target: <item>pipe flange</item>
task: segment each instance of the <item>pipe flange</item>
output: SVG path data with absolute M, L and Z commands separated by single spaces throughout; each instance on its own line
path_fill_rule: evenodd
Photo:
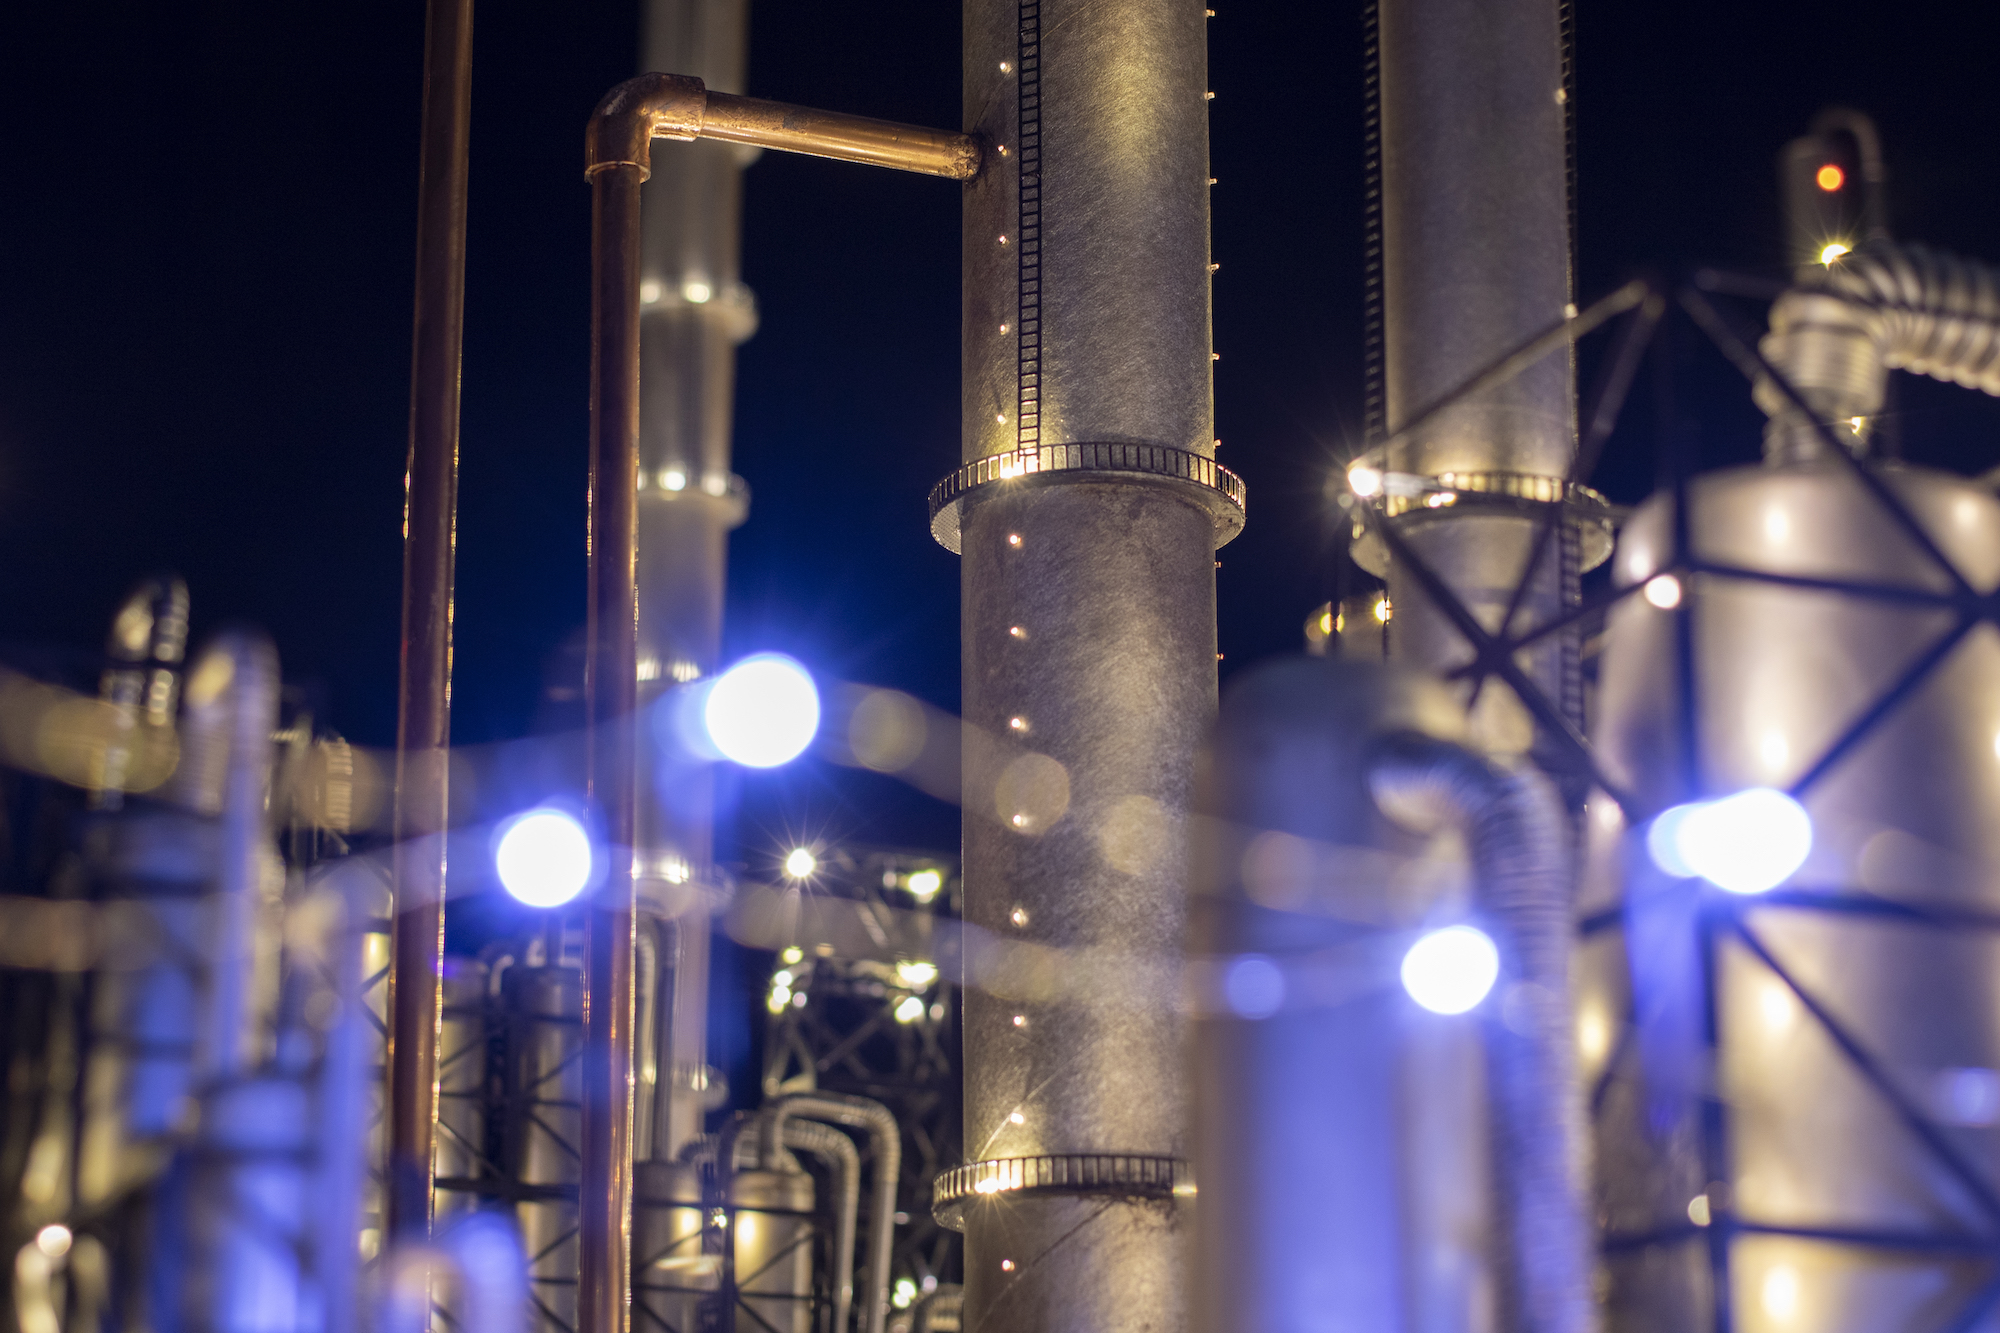
M 1129 1154 L 1081 1153 L 990 1160 L 968 1164 L 943 1172 L 933 1184 L 933 1216 L 941 1226 L 963 1232 L 965 1203 L 983 1196 L 1026 1193 L 1070 1195 L 1106 1195 L 1129 1198 L 1160 1199 L 1191 1196 L 1196 1192 L 1189 1163 L 1173 1157 Z
M 1209 511 L 1214 522 L 1217 549 L 1240 533 L 1245 521 L 1246 486 L 1238 476 L 1206 456 L 1187 450 L 1145 443 L 1086 442 L 1028 447 L 985 457 L 963 466 L 936 484 L 929 496 L 930 525 L 935 540 L 955 554 L 960 553 L 963 506 L 1000 488 L 1061 482 L 1150 482 L 1175 484 Z
M 1532 513 L 1561 502 L 1581 536 L 1581 570 L 1592 570 L 1609 558 L 1614 544 L 1614 509 L 1604 495 L 1589 487 L 1557 477 L 1495 471 L 1491 472 L 1449 472 L 1430 477 L 1384 473 L 1377 511 L 1388 520 L 1420 521 L 1425 518 L 1469 511 Z M 1386 577 L 1390 558 L 1381 537 L 1357 520 L 1350 552 L 1357 566 L 1378 577 Z

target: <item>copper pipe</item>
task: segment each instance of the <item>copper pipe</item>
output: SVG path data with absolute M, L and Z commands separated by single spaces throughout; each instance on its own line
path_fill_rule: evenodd
M 707 92 L 700 79 L 650 73 L 622 84 L 605 95 L 586 126 L 586 177 L 592 186 L 592 379 L 590 445 L 589 594 L 585 680 L 589 787 L 609 853 L 605 884 L 587 912 L 580 1189 L 578 1333 L 627 1333 L 630 1304 L 630 1205 L 632 1185 L 635 884 L 631 859 L 637 831 L 634 717 L 638 701 L 636 550 L 637 480 L 640 457 L 640 337 L 641 185 L 650 175 L 650 140 L 708 137 L 964 180 L 976 175 L 983 155 L 978 139 L 966 136 Z
M 429 1231 L 437 1110 L 437 1061 L 441 1014 L 452 616 L 472 47 L 472 0 L 430 0 L 427 11 L 409 447 L 406 471 L 405 548 L 395 803 L 393 811 L 395 911 L 390 979 L 389 1083 L 391 1175 L 388 1203 L 390 1233 Z

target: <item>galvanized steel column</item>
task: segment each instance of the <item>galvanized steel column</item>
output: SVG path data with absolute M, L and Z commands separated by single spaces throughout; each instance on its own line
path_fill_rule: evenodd
M 962 468 L 935 531 L 963 552 L 963 713 L 993 743 L 968 745 L 964 841 L 967 918 L 996 949 L 975 949 L 965 1012 L 967 1168 L 941 1181 L 940 1213 L 961 1213 L 966 1234 L 966 1329 L 1181 1329 L 1188 1203 L 1172 1193 L 1186 1153 L 1186 1110 L 1176 972 L 1186 917 L 1185 847 L 1195 753 L 1216 706 L 1214 546 L 1240 523 L 1240 495 L 1223 501 L 1213 460 L 1204 9 L 1183 0 L 970 0 L 965 9 L 965 124 L 996 147 L 965 195 Z
M 1536 333 L 1560 321 L 1572 297 L 1566 106 L 1559 0 L 1379 0 L 1378 42 L 1383 370 L 1387 428 L 1393 431 Z M 1572 358 L 1558 352 L 1513 379 L 1454 406 L 1386 460 L 1388 470 L 1431 477 L 1508 473 L 1549 479 L 1566 476 L 1575 435 Z M 1404 534 L 1489 628 L 1497 627 L 1530 549 L 1534 523 L 1525 513 L 1484 505 L 1468 485 L 1457 504 L 1405 518 Z M 1470 660 L 1470 648 L 1401 570 L 1390 570 L 1392 653 L 1434 671 Z M 1485 689 L 1474 730 L 1487 748 L 1519 753 L 1531 747 L 1531 723 L 1504 685 Z M 1517 625 L 1551 619 L 1563 603 L 1565 578 L 1558 543 L 1551 543 Z M 1572 693 L 1569 639 L 1558 637 L 1530 655 L 1532 675 L 1558 703 Z
M 697 142 L 667 146 L 653 155 L 653 177 L 643 189 L 641 360 L 641 478 L 638 516 L 639 688 L 642 705 L 678 683 L 713 674 L 720 655 L 727 533 L 746 517 L 744 490 L 730 472 L 735 347 L 756 328 L 755 302 L 739 280 L 741 170 L 755 152 L 727 143 Z M 661 1015 L 657 1088 L 640 1090 L 639 1156 L 669 1159 L 702 1131 L 710 919 L 703 888 L 713 882 L 713 781 L 708 763 L 676 751 L 648 728 L 641 735 L 638 871 L 642 904 L 662 918 L 660 965 L 672 990 Z M 742 92 L 748 8 L 744 0 L 651 0 L 644 15 L 643 68 L 691 74 L 718 92 Z

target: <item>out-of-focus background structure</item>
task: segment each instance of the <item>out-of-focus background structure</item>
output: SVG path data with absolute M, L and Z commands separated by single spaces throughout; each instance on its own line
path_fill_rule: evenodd
M 1993 1012 L 2000 737 L 2000 278 L 1988 44 L 1961 6 L 1574 6 L 1566 0 L 1374 0 L 1352 7 L 1006 0 L 851 9 L 769 0 L 546 6 L 431 4 L 23 9 L 0 48 L 0 907 L 0 1321 L 27 1333 L 424 1329 L 551 1333 L 1027 1329 L 1971 1333 L 2000 1327 L 2000 1035 Z

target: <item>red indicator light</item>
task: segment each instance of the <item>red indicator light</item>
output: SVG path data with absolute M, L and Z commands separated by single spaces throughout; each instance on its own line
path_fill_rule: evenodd
M 1821 191 L 1832 192 L 1839 190 L 1844 185 L 1845 175 L 1841 167 L 1834 164 L 1826 164 L 1819 168 L 1814 178 Z

